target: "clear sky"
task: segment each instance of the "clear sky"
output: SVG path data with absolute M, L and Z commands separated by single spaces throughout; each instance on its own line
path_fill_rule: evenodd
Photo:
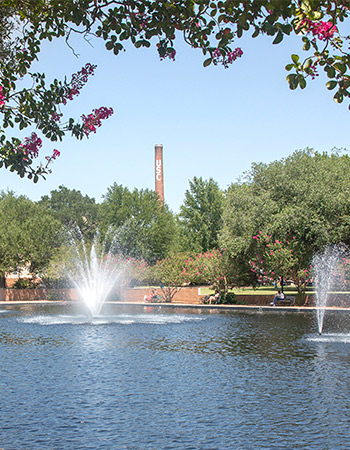
M 35 70 L 46 72 L 48 82 L 54 77 L 70 79 L 71 75 L 89 61 L 99 66 L 79 96 L 62 110 L 69 116 L 77 117 L 101 106 L 113 107 L 115 113 L 88 139 L 80 141 L 67 137 L 60 143 L 45 142 L 42 151 L 43 156 L 52 153 L 53 147 L 61 151 L 61 155 L 52 166 L 53 173 L 36 184 L 0 168 L 1 189 L 11 189 L 36 201 L 62 184 L 71 189 L 77 189 L 100 202 L 108 187 L 115 182 L 130 188 L 154 188 L 154 144 L 164 144 L 165 201 L 174 212 L 178 211 L 193 176 L 212 177 L 224 189 L 250 168 L 252 162 L 268 162 L 288 156 L 295 150 L 311 147 L 319 151 L 329 151 L 334 147 L 349 147 L 349 112 L 346 104 L 338 105 L 333 102 L 331 93 L 324 86 L 325 80 L 322 74 L 304 90 L 290 91 L 286 81 L 285 65 L 290 62 L 290 54 L 300 52 L 297 40 L 289 40 L 274 47 L 268 38 L 248 39 L 237 41 L 245 54 L 228 69 L 218 66 L 202 67 L 202 53 L 190 48 L 178 41 L 176 61 L 160 61 L 155 48 L 137 50 L 132 48 L 118 56 L 104 49 L 103 41 L 94 41 L 92 46 L 81 39 L 73 44 L 75 49 L 80 55 L 78 59 L 62 42 L 45 44 Z

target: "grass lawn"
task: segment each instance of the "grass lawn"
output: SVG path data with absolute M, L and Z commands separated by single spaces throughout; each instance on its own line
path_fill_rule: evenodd
M 272 296 L 276 294 L 278 290 L 272 286 L 264 286 L 253 289 L 252 287 L 236 288 L 228 291 L 233 292 L 237 295 L 270 295 Z M 289 286 L 284 286 L 284 293 L 288 295 L 296 295 L 297 291 L 295 287 Z M 201 288 L 201 295 L 211 295 L 214 291 L 208 287 L 209 288 L 203 287 L 205 288 Z M 314 292 L 313 288 L 307 288 L 306 292 L 312 294 Z

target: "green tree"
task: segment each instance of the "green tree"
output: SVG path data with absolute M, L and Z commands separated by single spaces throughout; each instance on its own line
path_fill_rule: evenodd
M 186 281 L 184 269 L 185 267 L 186 255 L 182 253 L 172 253 L 168 257 L 158 261 L 155 265 L 149 267 L 148 273 L 149 273 L 148 277 L 150 284 L 156 284 L 160 286 L 160 290 L 165 301 L 167 302 L 171 302 L 176 293 L 180 291 L 185 284 Z
M 152 263 L 167 256 L 175 244 L 176 240 L 176 229 L 174 217 L 168 207 L 160 202 L 158 195 L 153 191 L 145 189 L 129 191 L 127 188 L 115 183 L 108 189 L 101 207 L 101 222 L 104 229 L 113 226 L 118 234 L 119 244 L 119 250 L 123 255 L 145 260 Z
M 220 291 L 223 298 L 223 302 L 225 302 L 228 293 L 228 289 L 238 285 L 237 266 L 233 258 L 231 258 L 226 250 L 212 250 L 188 258 L 185 262 L 185 266 L 182 271 L 182 273 L 186 281 L 197 284 L 210 285 L 216 290 Z
M 285 280 L 292 280 L 297 288 L 300 300 L 304 299 L 306 285 L 311 273 L 310 259 L 308 253 L 304 251 L 300 251 L 300 245 L 294 236 L 284 242 L 277 239 L 273 240 L 272 235 L 265 233 L 260 230 L 258 234 L 252 238 L 256 240 L 256 259 L 252 262 L 252 271 L 260 276 L 267 276 L 273 279 L 280 280 L 282 292 Z
M 16 137 L 6 136 L 4 129 L 11 127 L 38 129 L 50 141 L 61 140 L 67 132 L 80 139 L 96 129 L 102 119 L 106 118 L 113 112 L 108 108 L 99 108 L 86 116 L 82 116 L 82 122 L 69 118 L 63 123 L 61 116 L 64 103 L 77 95 L 95 68 L 91 65 L 85 67 L 69 81 L 54 80 L 47 86 L 44 73 L 30 73 L 31 64 L 39 57 L 41 41 L 64 37 L 69 42 L 71 35 L 78 33 L 86 38 L 95 37 L 103 39 L 107 50 L 113 51 L 117 56 L 124 48 L 124 42 L 130 42 L 137 48 L 151 46 L 154 42 L 161 58 L 175 59 L 175 41 L 181 34 L 187 44 L 202 51 L 205 58 L 204 65 L 221 64 L 227 67 L 243 54 L 241 48 L 236 46 L 238 39 L 250 31 L 254 39 L 260 35 L 270 36 L 273 44 L 279 44 L 286 36 L 295 35 L 303 44 L 304 57 L 294 54 L 285 69 L 290 72 L 287 77 L 290 89 L 305 88 L 308 79 L 314 79 L 322 68 L 327 78 L 326 88 L 335 92 L 333 99 L 339 103 L 350 96 L 350 57 L 346 43 L 349 37 L 346 27 L 349 17 L 348 0 L 263 0 L 251 2 L 240 0 L 224 0 L 219 2 L 178 0 L 157 2 L 150 0 L 37 0 L 3 0 L 0 6 L 0 89 L 0 106 L 2 118 L 0 133 L 0 164 L 22 176 L 27 175 L 35 181 L 50 170 L 46 163 L 35 167 L 33 161 L 41 144 L 40 137 L 32 134 L 23 141 Z M 56 148 L 49 160 L 58 155 Z
M 311 148 L 303 151 L 297 151 L 288 157 L 268 164 L 253 164 L 245 183 L 231 186 L 228 191 L 225 205 L 223 229 L 221 235 L 221 243 L 234 255 L 241 254 L 245 260 L 256 260 L 256 244 L 254 238 L 260 231 L 271 236 L 272 241 L 291 242 L 295 237 L 294 250 L 297 254 L 300 269 L 307 269 L 314 254 L 330 243 L 350 243 L 350 185 L 347 174 L 350 169 L 350 157 L 335 151 L 330 154 L 314 152 Z
M 180 209 L 180 228 L 182 229 L 183 245 L 184 249 L 199 252 L 205 252 L 210 249 L 218 247 L 218 236 L 222 223 L 223 201 L 223 194 L 216 181 L 211 178 L 203 181 L 202 177 L 194 177 L 190 184 L 189 190 L 186 190 L 184 203 Z
M 12 192 L 0 192 L 0 224 L 2 232 L 0 238 L 0 275 L 3 280 L 5 273 L 20 268 L 25 268 L 34 276 L 39 274 L 46 268 L 55 249 L 60 243 L 61 224 L 46 212 L 45 208 L 35 203 L 23 196 L 17 196 Z
M 62 185 L 56 190 L 51 191 L 49 196 L 43 196 L 39 202 L 42 206 L 47 208 L 57 220 L 59 220 L 64 227 L 68 229 L 72 229 L 77 225 L 85 238 L 92 239 L 98 225 L 98 206 L 95 202 L 95 199 L 83 194 L 78 190 L 65 188 L 67 187 Z

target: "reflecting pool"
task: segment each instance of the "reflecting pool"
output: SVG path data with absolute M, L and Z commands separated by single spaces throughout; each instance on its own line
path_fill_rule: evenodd
M 350 314 L 327 313 L 322 336 L 318 336 L 314 315 L 309 312 L 239 312 L 161 307 L 129 307 L 106 305 L 100 318 L 92 319 L 66 306 L 53 305 L 48 307 L 34 306 L 0 308 L 0 352 L 1 370 L 0 447 L 6 450 L 155 450 L 298 449 L 333 450 L 349 448 L 350 436 Z

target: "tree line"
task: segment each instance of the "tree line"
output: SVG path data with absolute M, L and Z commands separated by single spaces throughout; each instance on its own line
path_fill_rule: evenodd
M 350 183 L 347 175 L 350 170 L 350 157 L 342 152 L 319 153 L 311 149 L 297 151 L 283 159 L 269 163 L 253 163 L 250 170 L 223 191 L 213 178 L 195 177 L 191 180 L 178 213 L 174 214 L 166 204 L 162 204 L 154 191 L 147 189 L 129 189 L 116 183 L 109 187 L 101 203 L 79 191 L 61 186 L 35 203 L 24 196 L 2 191 L 0 195 L 0 219 L 2 232 L 0 238 L 0 276 L 19 267 L 26 267 L 35 276 L 43 276 L 55 267 L 61 247 L 66 245 L 64 230 L 79 227 L 86 242 L 90 242 L 98 229 L 102 237 L 109 230 L 118 235 L 118 255 L 138 263 L 131 266 L 133 283 L 154 283 L 177 287 L 186 284 L 209 284 L 226 293 L 230 286 L 257 285 L 265 278 L 274 279 L 283 278 L 293 280 L 301 293 L 312 273 L 311 262 L 313 255 L 332 243 L 350 244 Z

